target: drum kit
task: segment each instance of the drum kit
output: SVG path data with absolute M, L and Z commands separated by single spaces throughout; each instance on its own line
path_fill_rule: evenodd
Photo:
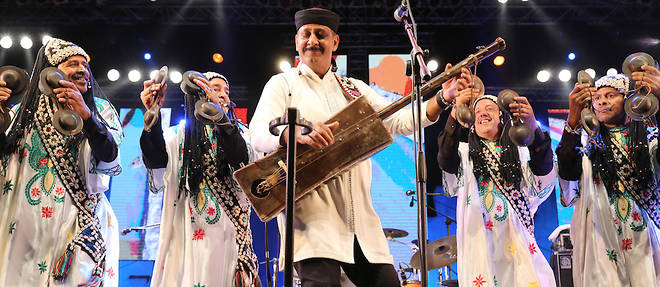
M 440 283 L 440 286 L 455 287 L 459 286 L 457 280 L 451 280 L 451 265 L 457 262 L 457 247 L 455 234 L 430 242 L 427 246 L 426 256 L 428 270 L 444 268 L 445 280 Z M 403 287 L 417 287 L 422 285 L 419 280 L 420 272 L 420 252 L 417 246 L 417 240 L 414 240 L 409 244 L 398 239 L 410 235 L 407 231 L 399 229 L 389 228 L 383 228 L 384 235 L 388 241 L 396 242 L 404 245 L 410 247 L 413 252 L 410 260 L 407 264 L 401 263 L 398 270 L 401 278 Z M 401 267 L 405 265 L 408 267 Z

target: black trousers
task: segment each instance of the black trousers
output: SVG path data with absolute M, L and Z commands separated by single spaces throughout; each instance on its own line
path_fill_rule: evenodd
M 301 281 L 303 287 L 340 287 L 340 267 L 342 268 L 349 279 L 358 287 L 378 286 L 379 287 L 399 287 L 401 286 L 396 272 L 393 265 L 389 264 L 376 264 L 368 262 L 362 251 L 356 238 L 354 244 L 354 254 L 355 264 L 349 264 L 326 258 L 313 258 L 307 259 L 294 263 L 295 268 Z

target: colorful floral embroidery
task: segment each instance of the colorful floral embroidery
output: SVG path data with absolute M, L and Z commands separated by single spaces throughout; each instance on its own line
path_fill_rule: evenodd
M 508 248 L 508 249 L 512 256 L 513 255 L 514 255 L 517 250 L 517 249 L 512 243 Z
M 607 255 L 609 260 L 615 262 L 617 262 L 617 255 L 613 249 L 611 250 L 606 250 L 606 255 Z
M 530 254 L 534 255 L 537 251 L 538 253 L 537 245 L 536 247 L 535 243 L 530 243 L 528 248 L 530 253 Z
M 7 180 L 9 181 L 6 181 L 3 187 L 3 195 L 13 191 L 13 184 L 11 180 Z
M 108 276 L 108 278 L 114 278 L 116 274 L 111 266 L 110 268 L 106 270 L 106 276 Z
M 493 226 L 493 222 L 489 220 L 488 220 L 485 225 L 485 228 L 490 231 L 492 231 Z
M 473 281 L 474 286 L 477 287 L 482 287 L 486 282 L 481 274 L 480 273 Z
M 632 248 L 632 238 L 627 238 L 622 240 L 622 250 L 631 250 Z
M 51 218 L 53 213 L 53 208 L 48 206 L 46 206 L 41 208 L 42 218 Z
M 45 261 L 42 262 L 38 264 L 38 269 L 40 273 L 40 274 L 44 272 L 48 269 Z
M 538 282 L 537 281 L 533 281 L 529 283 L 529 287 L 538 287 L 540 286 Z
M 508 213 L 508 202 L 502 192 L 496 184 L 490 179 L 486 180 L 482 178 L 478 187 L 481 200 L 483 208 L 491 217 L 498 221 L 503 221 L 507 219 Z
M 9 226 L 9 235 L 12 235 L 15 229 L 16 223 L 15 221 L 12 221 Z
M 205 230 L 203 229 L 198 229 L 194 231 L 192 240 L 194 241 L 197 240 L 203 240 L 203 239 L 205 235 Z
M 198 283 L 193 286 L 195 287 L 206 287 L 206 285 L 202 285 L 201 283 Z

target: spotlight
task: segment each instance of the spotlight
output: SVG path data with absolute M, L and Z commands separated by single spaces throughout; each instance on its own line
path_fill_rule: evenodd
M 42 38 L 42 45 L 46 45 L 52 38 L 51 36 L 46 34 L 46 36 L 45 34 Z
M 224 60 L 223 56 L 221 55 L 223 54 L 218 53 L 214 53 L 212 56 L 212 58 L 213 62 L 218 63 L 222 63 Z
M 501 4 L 507 3 L 507 0 L 498 0 L 498 2 L 503 3 Z
M 437 61 L 435 60 L 431 60 L 427 63 L 427 67 L 430 71 L 435 72 L 437 70 L 439 65 Z
M 149 78 L 152 79 L 154 79 L 159 71 L 160 70 L 152 70 L 149 74 Z
M 596 76 L 596 73 L 594 69 L 590 68 L 586 68 L 588 69 L 585 69 L 585 72 L 591 76 L 593 78 L 597 77 Z
M 576 54 L 572 52 L 568 54 L 568 59 L 572 61 L 575 60 L 576 56 Z
M 493 62 L 495 66 L 501 66 L 505 61 L 505 57 L 504 57 L 500 55 L 499 55 L 494 58 Z
M 33 44 L 32 40 L 27 36 L 23 36 L 20 41 L 21 48 L 28 49 L 32 48 Z
M 131 70 L 130 72 L 129 70 L 128 77 L 129 81 L 134 82 L 136 82 L 140 80 L 141 78 L 141 73 L 137 70 Z
M 112 82 L 116 81 L 120 78 L 120 74 L 118 70 L 114 69 L 110 69 L 107 73 L 107 76 L 108 80 L 112 81 Z
M 569 81 L 571 78 L 571 73 L 569 70 L 565 69 L 564 69 L 559 72 L 558 77 L 560 81 L 565 82 Z
M 180 83 L 182 80 L 182 74 L 178 71 L 174 70 L 170 72 L 169 77 L 172 82 L 176 84 Z
M 12 44 L 13 46 L 13 42 L 11 38 L 12 37 L 6 36 L 2 36 L 4 37 L 0 38 L 0 47 L 7 49 L 11 48 Z
M 284 60 L 283 60 L 279 63 L 279 67 L 282 72 L 285 72 L 291 69 L 291 65 L 288 61 Z
M 618 72 L 615 68 L 611 68 L 607 70 L 606 75 L 609 76 L 613 76 L 619 73 Z
M 549 71 L 547 70 L 542 70 L 537 73 L 537 80 L 540 82 L 546 82 L 550 79 L 551 75 Z
M 144 56 L 144 59 L 148 61 L 149 60 L 153 57 L 152 56 L 151 54 L 147 52 L 148 53 L 144 53 L 143 58 Z

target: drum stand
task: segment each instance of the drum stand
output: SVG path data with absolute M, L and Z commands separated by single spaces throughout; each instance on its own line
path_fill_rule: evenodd
M 293 107 L 288 107 L 284 116 L 272 120 L 269 125 L 269 131 L 277 137 L 280 133 L 276 127 L 286 125 L 288 128 L 287 153 L 287 160 L 286 165 L 287 169 L 286 176 L 286 218 L 285 241 L 285 268 L 284 287 L 290 287 L 294 286 L 293 275 L 293 246 L 294 242 L 293 233 L 294 205 L 295 198 L 296 156 L 297 149 L 296 138 L 296 126 L 302 127 L 301 132 L 304 135 L 310 133 L 312 129 L 310 122 L 299 117 L 297 108 Z

